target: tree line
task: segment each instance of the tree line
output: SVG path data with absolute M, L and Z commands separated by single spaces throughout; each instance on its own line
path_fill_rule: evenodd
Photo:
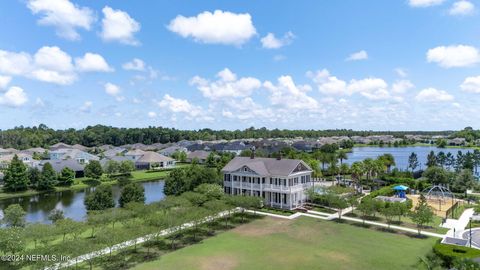
M 104 144 L 108 144 L 118 146 L 128 144 L 141 143 L 146 144 L 176 142 L 183 140 L 216 140 L 223 139 L 230 140 L 235 139 L 258 138 L 293 138 L 298 137 L 309 138 L 313 138 L 333 136 L 358 136 L 381 135 L 392 135 L 400 138 L 407 134 L 434 135 L 446 135 L 452 133 L 448 131 L 357 131 L 349 129 L 309 130 L 297 130 L 257 128 L 252 127 L 242 130 L 214 130 L 206 128 L 197 130 L 179 130 L 174 128 L 158 127 L 134 128 L 122 128 L 100 125 L 91 126 L 81 129 L 74 129 L 56 130 L 41 124 L 42 125 L 31 127 L 25 127 L 21 126 L 5 130 L 0 130 L 0 145 L 5 148 L 12 147 L 18 149 L 25 149 L 33 147 L 47 147 L 56 143 L 61 142 L 69 144 L 79 144 L 90 147 L 99 146 Z

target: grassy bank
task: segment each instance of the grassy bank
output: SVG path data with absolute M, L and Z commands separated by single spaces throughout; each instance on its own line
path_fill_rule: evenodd
M 90 186 L 83 181 L 90 179 L 84 177 L 82 178 L 78 178 L 74 180 L 74 184 L 70 186 L 61 186 L 55 187 L 55 191 L 38 191 L 29 189 L 29 190 L 18 192 L 0 192 L 0 200 L 18 197 L 24 197 L 29 196 L 36 195 L 47 192 L 56 192 L 70 190 L 81 190 Z M 153 172 L 143 171 L 136 171 L 132 172 L 132 176 L 131 180 L 134 182 L 143 182 L 155 180 L 162 179 L 168 176 L 169 171 L 157 171 Z M 117 184 L 117 180 L 108 181 L 102 182 L 102 185 L 112 185 Z

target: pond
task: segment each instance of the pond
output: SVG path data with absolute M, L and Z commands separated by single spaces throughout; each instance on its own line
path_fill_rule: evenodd
M 465 154 L 467 151 L 473 152 L 473 149 L 463 148 L 443 148 L 424 146 L 412 146 L 410 147 L 354 147 L 352 152 L 348 154 L 348 158 L 345 162 L 349 165 L 356 161 L 361 161 L 367 158 L 372 158 L 374 159 L 379 156 L 387 153 L 392 154 L 395 160 L 396 164 L 396 168 L 403 170 L 407 170 L 408 166 L 408 159 L 411 153 L 414 152 L 417 154 L 417 157 L 421 167 L 416 169 L 425 169 L 426 167 L 427 155 L 433 150 L 436 154 L 442 151 L 446 154 L 450 152 L 452 155 L 456 156 L 459 150 Z
M 16 203 L 20 204 L 27 213 L 26 217 L 26 221 L 30 223 L 38 222 L 43 223 L 51 223 L 48 219 L 50 212 L 55 209 L 62 210 L 65 216 L 74 220 L 81 221 L 85 219 L 87 212 L 84 203 L 84 199 L 86 195 L 93 191 L 94 188 L 87 188 L 87 189 L 71 191 L 71 190 L 59 192 L 43 193 L 38 195 L 0 200 L 0 219 L 3 215 L 2 210 L 6 208 L 10 205 Z M 165 197 L 164 192 L 164 180 L 159 180 L 157 181 L 145 182 L 141 183 L 145 190 L 146 204 L 162 200 Z M 118 186 L 112 186 L 114 198 L 117 203 L 120 197 L 121 188 Z

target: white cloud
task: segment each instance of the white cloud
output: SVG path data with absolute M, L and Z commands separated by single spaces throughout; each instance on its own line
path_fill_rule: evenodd
M 353 79 L 347 82 L 332 75 L 330 73 L 326 68 L 315 72 L 308 71 L 306 75 L 313 80 L 313 81 L 317 86 L 320 93 L 327 95 L 346 95 L 350 96 L 355 94 L 359 94 L 364 97 L 370 100 L 383 100 L 402 101 L 401 97 L 392 95 L 389 90 L 387 82 L 380 78 L 371 77 L 358 80 Z M 405 80 L 403 81 L 397 81 L 392 87 L 392 92 L 395 94 L 400 94 L 414 85 Z
M 213 100 L 216 100 L 224 98 L 231 98 L 246 97 L 251 95 L 253 91 L 261 87 L 261 83 L 258 79 L 251 77 L 247 77 L 237 78 L 237 75 L 229 70 L 230 69 L 226 68 L 221 71 L 217 73 L 218 80 L 211 82 L 208 80 L 198 76 L 193 77 L 190 81 L 190 84 L 195 86 L 202 92 L 203 96 Z
M 274 34 L 273 33 L 269 33 L 264 37 L 261 40 L 261 41 L 263 48 L 270 49 L 277 49 L 287 45 L 291 44 L 295 36 L 292 32 L 288 31 L 290 32 L 285 33 L 283 37 L 281 38 L 276 38 Z
M 445 91 L 443 90 L 438 90 L 434 88 L 427 88 L 422 90 L 416 95 L 415 100 L 422 102 L 443 102 L 450 101 L 454 100 L 454 97 Z
M 351 54 L 350 56 L 346 58 L 346 61 L 355 61 L 364 60 L 368 59 L 368 55 L 366 51 L 364 50 L 362 50 Z
M 78 71 L 85 72 L 110 72 L 114 71 L 114 69 L 108 65 L 108 64 L 105 59 L 101 55 L 93 53 L 87 52 L 83 57 L 79 58 L 75 58 L 75 65 Z
M 72 57 L 66 53 L 59 48 L 55 46 L 51 47 L 45 46 L 38 50 L 34 56 L 34 65 L 35 69 L 31 72 L 30 76 L 38 80 L 46 82 L 59 84 L 64 85 L 70 84 L 74 82 L 77 77 L 74 71 L 74 67 L 72 63 Z
M 427 61 L 436 63 L 440 66 L 445 68 L 458 67 L 462 67 L 471 66 L 479 62 L 480 62 L 480 54 L 477 48 L 471 46 L 463 45 L 453 45 L 451 46 L 441 46 L 428 50 L 427 55 Z
M 318 87 L 318 89 L 321 93 L 329 95 L 343 95 L 347 94 L 347 84 L 345 81 L 341 80 L 334 76 L 331 76 L 330 72 L 326 69 L 325 69 L 314 72 L 308 71 L 306 75 L 313 80 Z
M 72 3 L 68 0 L 29 0 L 27 5 L 33 14 L 40 14 L 41 18 L 37 22 L 42 25 L 52 26 L 56 28 L 56 34 L 69 40 L 77 40 L 81 38 L 77 31 L 77 28 L 81 28 L 86 30 L 90 30 L 91 26 L 95 20 L 94 12 L 90 9 L 86 7 L 80 7 Z
M 171 31 L 185 38 L 191 37 L 197 42 L 211 44 L 223 44 L 240 46 L 246 42 L 256 34 L 256 30 L 252 22 L 251 16 L 248 13 L 238 14 L 226 11 L 216 10 L 213 13 L 206 11 L 192 17 L 186 17 L 179 15 L 171 21 L 167 28 Z
M 480 93 L 480 76 L 475 76 L 477 77 L 467 77 L 460 86 L 460 88 L 464 91 L 472 93 Z
M 351 93 L 359 93 L 368 99 L 373 100 L 379 100 L 388 99 L 390 96 L 389 92 L 387 91 L 388 85 L 383 79 L 371 77 L 372 78 L 367 78 L 359 80 L 354 80 L 356 79 L 351 80 L 346 90 Z
M 318 107 L 318 102 L 313 98 L 307 95 L 307 92 L 311 90 L 311 87 L 307 85 L 295 85 L 295 84 L 291 76 L 282 76 L 277 79 L 277 84 L 275 85 L 269 81 L 266 81 L 263 85 L 270 93 L 269 99 L 273 105 L 278 105 L 290 109 L 310 110 Z
M 155 112 L 151 111 L 149 113 L 148 111 L 148 116 L 149 118 L 153 118 L 157 117 L 157 114 Z
M 0 50 L 0 73 L 11 75 L 22 76 L 40 81 L 62 85 L 68 85 L 73 83 L 77 78 L 77 72 L 84 71 L 114 71 L 109 66 L 101 55 L 92 53 L 86 53 L 83 57 L 75 59 L 75 65 L 73 64 L 72 57 L 67 53 L 63 51 L 57 46 L 44 46 L 37 51 L 33 56 L 24 52 L 12 52 Z
M 207 115 L 201 107 L 191 104 L 188 100 L 176 98 L 173 97 L 168 94 L 167 93 L 159 103 L 158 101 L 158 106 L 167 110 L 173 113 L 183 113 L 186 115 L 186 119 L 191 120 L 211 121 L 214 119 Z
M 88 113 L 90 113 L 93 105 L 93 102 L 91 101 L 85 101 L 83 105 L 79 108 L 81 112 Z
M 22 88 L 16 86 L 12 86 L 2 95 L 0 97 L 0 105 L 4 105 L 10 107 L 19 107 L 25 104 L 28 100 L 27 94 L 26 94 Z
M 109 95 L 113 96 L 117 96 L 120 92 L 120 88 L 116 85 L 112 83 L 109 82 L 104 85 L 105 92 Z
M 12 78 L 9 76 L 4 76 L 0 75 L 0 89 L 5 89 L 10 82 Z
M 401 94 L 405 93 L 408 89 L 410 89 L 414 87 L 413 83 L 412 83 L 408 80 L 398 80 L 394 82 L 392 86 L 392 92 L 394 93 Z
M 102 30 L 100 34 L 101 38 L 105 41 L 117 41 L 124 44 L 133 45 L 139 45 L 140 43 L 134 36 L 135 33 L 139 31 L 141 27 L 139 23 L 132 18 L 131 18 L 129 14 L 123 11 L 119 10 L 115 10 L 108 6 L 105 6 L 102 10 L 104 17 L 102 20 Z
M 464 0 L 460 0 L 452 4 L 452 6 L 449 11 L 449 14 L 452 15 L 462 15 L 460 16 L 466 15 L 470 15 L 474 13 L 475 8 L 474 4 L 468 1 Z
M 409 0 L 409 5 L 413 7 L 428 7 L 442 4 L 445 0 Z
M 142 60 L 138 58 L 135 58 L 130 61 L 123 64 L 122 67 L 123 69 L 127 70 L 144 71 L 145 69 L 145 62 Z

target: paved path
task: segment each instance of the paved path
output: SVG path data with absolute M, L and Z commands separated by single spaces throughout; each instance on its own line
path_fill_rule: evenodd
M 176 227 L 166 229 L 159 232 L 135 239 L 123 242 L 115 245 L 111 247 L 96 251 L 83 255 L 77 257 L 69 260 L 65 262 L 58 263 L 52 266 L 45 268 L 45 270 L 55 270 L 72 266 L 89 260 L 98 257 L 109 254 L 116 251 L 139 244 L 143 243 L 151 239 L 156 237 L 165 236 L 178 231 L 194 226 L 194 223 L 190 222 L 191 223 L 186 223 Z M 215 219 L 217 219 L 241 210 L 238 208 L 232 211 L 227 211 L 221 212 L 214 216 L 206 217 L 201 223 L 205 223 Z
M 458 220 L 452 219 L 448 219 L 444 226 L 445 227 L 450 229 L 446 234 L 446 236 L 451 237 L 458 238 L 462 238 L 462 236 L 461 232 L 465 230 L 469 223 L 470 219 L 474 214 L 474 209 L 472 208 L 467 208 L 462 214 Z
M 325 213 L 314 211 L 308 211 L 308 213 L 302 213 L 298 212 L 289 216 L 279 215 L 268 213 L 263 212 L 255 211 L 257 214 L 291 220 L 303 216 L 325 220 L 332 220 L 338 218 L 338 213 L 332 214 Z M 388 224 L 365 220 L 364 222 L 362 219 L 350 217 L 343 216 L 342 212 L 342 219 L 355 222 L 368 224 L 371 225 L 388 228 Z M 413 233 L 417 234 L 419 230 L 400 226 L 393 225 L 389 225 L 391 229 L 399 230 Z M 445 236 L 442 234 L 435 233 L 424 231 L 420 231 L 422 235 L 434 237 L 442 238 Z M 253 213 L 254 211 L 250 210 L 246 211 Z M 319 213 L 319 215 L 314 213 Z

